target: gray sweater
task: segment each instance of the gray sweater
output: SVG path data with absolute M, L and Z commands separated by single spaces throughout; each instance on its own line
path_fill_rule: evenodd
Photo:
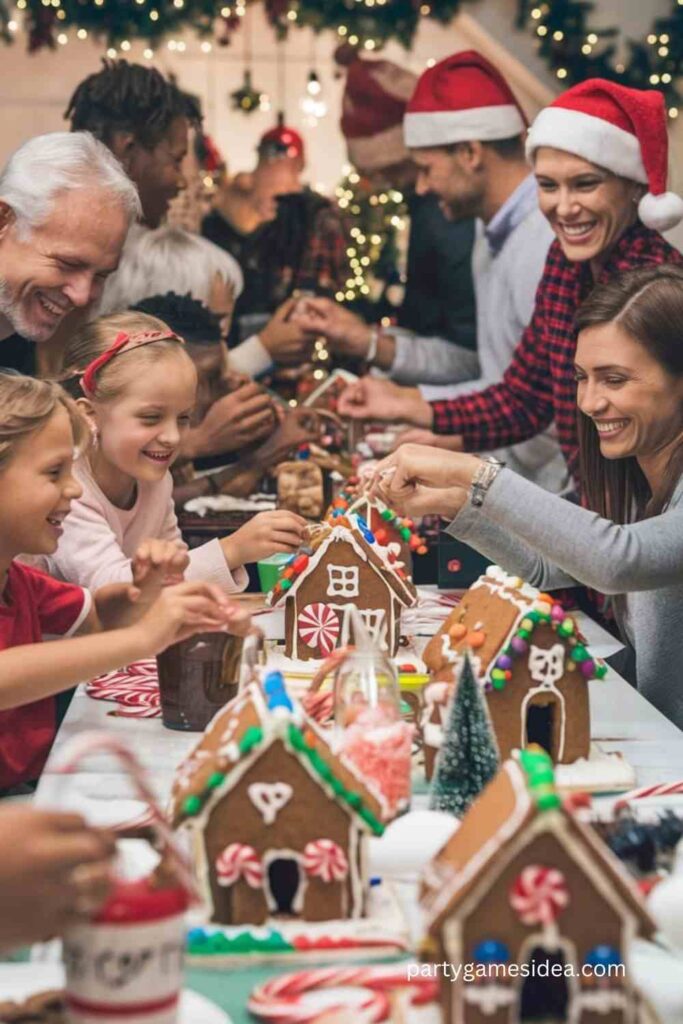
M 679 482 L 669 506 L 661 515 L 629 525 L 619 525 L 574 505 L 504 468 L 496 477 L 480 509 L 467 503 L 446 530 L 504 568 L 543 590 L 583 584 L 609 595 L 624 595 L 617 605 L 619 623 L 623 636 L 635 650 L 638 690 L 678 726 L 683 729 L 683 477 Z

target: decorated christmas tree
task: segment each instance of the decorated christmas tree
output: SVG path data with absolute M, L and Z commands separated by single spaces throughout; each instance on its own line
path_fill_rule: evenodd
M 430 795 L 430 809 L 448 812 L 460 818 L 495 774 L 499 765 L 499 757 L 485 705 L 469 659 L 466 658 L 449 712 L 442 745 L 438 755 Z

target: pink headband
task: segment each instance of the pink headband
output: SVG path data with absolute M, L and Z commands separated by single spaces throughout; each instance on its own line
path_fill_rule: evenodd
M 128 347 L 127 351 L 164 340 L 174 340 L 183 345 L 185 340 L 169 330 L 167 331 L 156 331 L 138 332 L 131 335 L 125 332 L 120 332 L 107 350 L 90 362 L 82 374 L 80 383 L 83 393 L 88 397 L 94 397 L 97 373 L 123 350 Z

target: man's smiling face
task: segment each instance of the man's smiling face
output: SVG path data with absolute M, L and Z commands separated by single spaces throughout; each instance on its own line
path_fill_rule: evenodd
M 128 218 L 122 204 L 111 201 L 111 194 L 103 188 L 86 186 L 56 195 L 48 219 L 27 233 L 19 231 L 12 211 L 0 202 L 0 313 L 20 335 L 35 342 L 44 342 L 51 338 L 65 316 L 77 307 L 85 307 L 99 298 L 107 276 L 116 269 L 128 228 Z

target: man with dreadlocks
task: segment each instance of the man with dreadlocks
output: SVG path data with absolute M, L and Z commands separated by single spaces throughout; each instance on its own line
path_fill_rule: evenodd
M 73 131 L 89 131 L 113 152 L 137 187 L 142 206 L 144 224 L 151 228 L 157 227 L 165 216 L 172 198 L 185 186 L 181 165 L 187 153 L 189 128 L 201 125 L 201 112 L 197 100 L 166 79 L 154 68 L 129 63 L 124 60 L 113 61 L 105 60 L 100 71 L 89 76 L 76 88 L 65 113 Z
M 232 254 L 242 266 L 246 287 L 236 303 L 234 343 L 266 325 L 269 316 L 298 289 L 330 296 L 343 287 L 348 274 L 345 233 L 338 213 L 329 200 L 302 185 L 301 176 L 305 163 L 304 143 L 299 133 L 281 123 L 265 133 L 259 142 L 257 166 L 252 173 L 236 175 L 217 195 L 214 209 L 204 220 L 202 230 L 205 236 Z M 295 331 L 295 327 L 282 315 L 270 322 L 262 340 L 278 359 L 278 339 L 270 336 Z

